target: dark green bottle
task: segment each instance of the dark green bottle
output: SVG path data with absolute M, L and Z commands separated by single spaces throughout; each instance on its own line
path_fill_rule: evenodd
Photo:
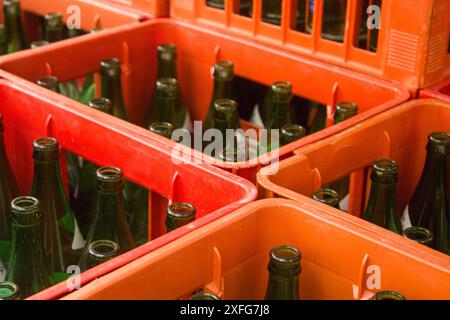
M 203 292 L 198 292 L 190 297 L 189 300 L 221 300 L 219 297 L 211 293 Z
M 31 49 L 33 49 L 45 46 L 49 44 L 49 42 L 45 40 L 39 40 L 37 41 L 33 41 L 31 44 Z
M 393 291 L 379 291 L 381 292 L 377 292 L 372 298 L 372 300 L 406 300 L 406 298 L 401 294 L 397 292 Z
M 309 113 L 314 115 L 314 118 L 312 123 L 308 131 L 309 135 L 314 133 L 322 130 L 326 128 L 327 112 L 327 106 L 313 101 L 312 100 L 309 104 Z
M 64 26 L 63 17 L 61 13 L 57 12 L 52 12 L 44 15 L 43 30 L 43 37 L 42 35 L 43 40 L 50 42 L 48 43 L 53 43 L 64 39 Z
M 268 280 L 268 284 L 265 296 L 265 300 L 299 300 L 299 276 L 301 272 L 301 266 L 300 262 L 301 258 L 301 252 L 297 248 L 290 246 L 283 245 L 274 248 L 271 250 L 269 255 L 270 259 L 268 265 L 269 276 Z
M 283 146 L 298 140 L 306 136 L 306 129 L 299 125 L 295 124 L 286 124 L 288 125 L 284 125 L 281 129 L 281 145 Z
M 108 261 L 112 259 L 117 256 L 118 256 L 120 249 L 119 245 L 116 242 L 108 240 L 99 240 L 92 242 L 89 246 L 88 253 L 89 255 L 87 265 L 89 269 Z
M 266 96 L 264 105 L 265 125 L 266 129 L 270 130 L 273 129 L 280 129 L 285 125 L 294 123 L 294 112 L 292 106 L 292 85 L 288 82 L 280 82 L 282 81 L 273 83 L 269 91 Z
M 45 77 L 41 77 L 37 80 L 37 84 L 47 89 L 58 93 L 59 91 L 58 84 L 58 78 L 54 76 L 43 76 Z
M 420 227 L 410 227 L 403 230 L 403 236 L 408 239 L 415 242 L 431 247 L 432 247 L 433 241 L 433 236 L 431 232 L 427 229 Z
M 65 194 L 60 174 L 59 161 L 59 144 L 55 138 L 46 137 L 35 140 L 33 144 L 34 174 L 32 188 L 32 196 L 40 199 L 40 208 L 42 216 L 42 223 L 41 223 L 44 246 L 44 252 L 56 282 L 58 282 L 67 278 L 66 270 L 68 266 L 76 264 L 85 242 L 79 230 L 75 216 L 70 207 Z
M 339 202 L 339 194 L 334 190 L 326 188 L 322 188 L 324 189 L 319 189 L 313 192 L 312 197 L 315 200 L 322 203 L 333 207 L 337 209 L 340 209 Z
M 334 116 L 334 123 L 337 124 L 341 122 L 349 119 L 353 117 L 357 114 L 358 110 L 358 107 L 356 103 L 352 102 L 341 102 L 336 104 L 336 108 Z
M 192 204 L 184 202 L 176 202 L 169 205 L 167 209 L 167 213 L 166 220 L 165 224 L 167 229 L 167 233 L 175 230 L 176 229 L 188 224 L 195 220 L 196 209 Z
M 101 240 L 108 240 L 116 242 L 119 246 L 121 254 L 135 248 L 135 244 L 128 225 L 125 210 L 124 196 L 123 194 L 124 184 L 123 173 L 118 167 L 102 167 L 96 171 L 97 183 L 97 203 L 95 212 L 91 223 L 86 242 L 80 262 L 80 267 L 83 271 L 87 269 L 87 263 L 89 255 L 89 247 L 94 241 Z
M 21 15 L 20 0 L 3 0 L 4 22 L 6 30 L 7 48 L 7 52 L 10 53 L 22 50 L 29 48 L 28 47 L 21 19 Z
M 0 55 L 3 55 L 7 53 L 7 43 L 6 30 L 4 25 L 2 24 L 0 24 Z
M 215 105 L 216 101 L 220 99 L 229 99 L 237 101 L 234 83 L 234 66 L 232 62 L 228 61 L 220 61 L 215 64 L 214 69 L 214 78 L 213 93 L 210 101 L 210 105 L 207 114 L 203 123 L 203 130 L 206 131 L 206 130 L 214 127 L 214 123 Z M 238 111 L 236 109 L 236 114 Z
M 7 157 L 3 134 L 4 131 L 3 118 L 0 114 L 0 261 L 0 266 L 8 261 L 11 240 L 12 230 L 10 215 L 11 202 L 19 193 L 18 188 Z
M 398 179 L 398 164 L 393 160 L 383 159 L 375 161 L 372 167 L 371 180 L 371 187 L 370 194 L 367 206 L 363 216 L 364 219 L 398 234 L 403 234 L 397 209 L 397 202 L 396 187 Z
M 154 122 L 149 126 L 149 130 L 152 132 L 164 137 L 171 139 L 173 128 L 172 124 L 167 122 Z
M 20 289 L 20 294 L 23 299 L 55 284 L 47 260 L 44 249 L 44 245 L 41 236 L 41 217 L 39 200 L 33 197 L 20 197 L 13 200 L 11 204 L 11 220 L 13 228 L 13 234 L 11 246 L 11 252 L 9 260 L 6 280 L 17 284 Z
M 121 82 L 121 68 L 120 61 L 115 58 L 109 58 L 101 61 L 101 69 L 102 87 L 101 89 L 102 93 L 102 97 L 108 98 L 112 102 L 113 108 L 113 115 L 126 121 L 128 121 L 127 108 L 126 110 L 123 94 Z
M 97 201 L 97 188 L 96 171 L 100 168 L 95 164 L 85 159 L 83 161 L 83 165 L 80 171 L 80 178 L 76 189 L 75 196 L 76 210 L 75 208 L 76 217 L 83 235 L 86 236 L 94 213 Z M 97 98 L 99 99 L 93 99 L 89 104 L 90 108 L 112 115 L 112 104 L 110 100 L 106 98 Z
M 16 283 L 5 281 L 4 282 L 0 282 L 0 300 L 21 300 L 19 289 L 19 288 Z

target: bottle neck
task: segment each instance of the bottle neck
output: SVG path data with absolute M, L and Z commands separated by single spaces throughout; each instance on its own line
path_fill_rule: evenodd
M 51 192 L 51 190 L 56 190 L 56 188 L 62 184 L 59 168 L 58 160 L 47 161 L 43 161 L 35 160 L 33 186 L 33 192 L 40 190 L 40 193 L 47 194 Z
M 123 95 L 122 90 L 121 80 L 119 76 L 115 77 L 102 75 L 102 97 L 110 100 L 112 104 L 113 115 L 123 120 L 128 121 L 128 116 L 125 107 Z
M 447 161 L 448 157 L 446 155 L 442 155 L 429 152 L 428 151 L 421 180 L 421 183 L 425 183 L 429 186 L 433 186 L 444 185 L 447 175 Z
M 25 45 L 23 37 L 23 31 L 21 23 L 20 14 L 16 14 L 6 13 L 5 18 L 5 25 L 7 25 L 6 31 L 7 37 L 8 48 L 8 52 L 13 52 L 25 49 Z
M 299 300 L 299 275 L 287 276 L 281 276 L 270 273 L 269 276 L 269 281 L 267 290 L 266 295 L 266 300 Z
M 176 64 L 176 60 L 174 60 L 170 59 L 170 60 L 159 59 L 158 63 L 157 78 L 157 79 L 164 78 L 172 78 L 177 79 Z
M 44 40 L 50 42 L 48 43 L 52 43 L 63 40 L 63 29 L 46 28 L 46 29 L 44 32 Z
M 288 118 L 289 102 L 277 101 L 272 101 L 270 108 L 271 108 L 270 113 L 270 117 L 268 117 L 268 122 L 266 126 L 267 129 L 279 129 L 284 125 L 288 123 Z
M 96 217 L 100 222 L 104 221 L 108 224 L 117 224 L 121 216 L 125 214 L 125 207 L 124 203 L 123 190 L 112 192 L 106 192 L 97 190 L 98 196 L 98 204 L 97 209 L 95 213 Z
M 218 99 L 234 99 L 233 84 L 233 79 L 226 79 L 226 80 L 215 78 L 214 83 L 213 90 L 213 94 L 211 104 L 213 107 L 215 102 Z

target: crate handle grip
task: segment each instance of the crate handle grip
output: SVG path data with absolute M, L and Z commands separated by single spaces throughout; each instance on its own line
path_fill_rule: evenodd
M 170 192 L 168 197 L 169 203 L 170 204 L 175 200 L 177 199 L 176 189 L 177 190 L 179 176 L 180 176 L 178 171 L 176 171 L 171 180 L 170 188 Z
M 363 288 L 365 276 L 365 272 L 366 270 L 369 257 L 370 256 L 366 253 L 363 258 L 361 262 L 358 279 L 358 281 L 357 285 L 353 285 L 353 295 L 354 299 L 359 300 L 360 300 L 363 294 Z
M 321 188 L 322 184 L 322 179 L 321 174 L 318 168 L 314 168 L 313 170 L 312 168 L 312 172 L 313 184 L 314 190 Z
M 391 147 L 391 141 L 389 133 L 386 131 L 384 131 L 383 143 L 382 150 L 382 157 L 385 158 L 389 158 Z
M 53 73 L 51 64 L 48 62 L 45 63 L 46 75 L 48 76 L 52 76 Z
M 218 248 L 214 246 L 213 250 L 212 265 L 212 269 L 213 281 L 205 286 L 205 291 L 209 291 L 217 296 L 221 299 L 223 299 L 224 293 L 224 280 L 222 274 L 222 260 L 220 252 Z

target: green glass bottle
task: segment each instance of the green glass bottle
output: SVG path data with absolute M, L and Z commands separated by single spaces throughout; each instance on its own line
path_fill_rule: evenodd
M 45 77 L 41 77 L 37 80 L 37 84 L 47 89 L 58 93 L 59 92 L 58 83 L 59 85 L 58 78 L 54 76 L 43 76 Z
M 324 189 L 319 189 L 313 192 L 312 197 L 315 200 L 322 203 L 333 207 L 337 209 L 340 209 L 339 202 L 339 194 L 334 190 L 326 188 L 322 188 Z
M 420 227 L 410 227 L 403 230 L 403 236 L 408 239 L 415 242 L 431 247 L 432 247 L 433 241 L 433 236 L 431 232 L 427 229 Z
M 358 110 L 358 106 L 356 103 L 352 102 L 338 102 L 340 103 L 336 103 L 336 108 L 334 116 L 334 123 L 337 124 L 353 117 L 357 114 Z
M 31 49 L 33 49 L 45 46 L 49 44 L 49 42 L 45 40 L 39 40 L 37 41 L 33 41 L 31 44 Z
M 167 209 L 167 213 L 166 220 L 165 224 L 167 229 L 167 233 L 175 230 L 176 229 L 188 224 L 194 221 L 196 212 L 195 208 L 192 204 L 185 202 L 176 202 L 169 205 Z
M 167 138 L 170 139 L 171 139 L 173 128 L 172 124 L 167 122 L 154 122 L 149 126 L 149 130 L 154 133 Z
M 161 78 L 157 80 L 155 88 L 155 93 L 152 99 L 151 113 L 148 119 L 148 127 L 151 123 L 158 122 L 170 122 L 175 128 L 180 128 L 183 124 L 185 113 L 181 122 L 178 118 L 178 111 L 183 108 L 181 105 L 182 104 L 179 90 L 178 81 L 174 78 Z M 177 122 L 177 125 L 173 124 Z
M 234 81 L 234 64 L 229 61 L 218 61 L 214 66 L 214 72 L 213 74 L 214 78 L 213 93 L 210 102 L 209 108 L 207 114 L 203 123 L 203 130 L 206 131 L 206 130 L 214 127 L 215 102 L 220 99 L 229 99 L 237 101 L 237 97 L 235 92 Z M 238 111 L 236 109 L 236 114 Z
M 0 114 L 0 269 L 4 263 L 6 265 L 9 255 L 12 232 L 12 229 L 10 217 L 10 207 L 12 199 L 18 196 L 19 193 L 16 181 L 13 174 L 7 157 L 3 133 L 4 131 L 3 118 Z
M 61 178 L 59 164 L 59 144 L 57 140 L 53 138 L 47 137 L 35 140 L 33 144 L 34 174 L 32 188 L 32 196 L 40 199 L 40 206 L 42 217 L 42 231 L 44 246 L 44 253 L 48 260 L 51 271 L 53 272 L 55 281 L 58 282 L 67 278 L 66 270 L 68 266 L 77 264 L 81 250 L 85 243 L 80 231 L 74 214 L 68 203 Z
M 6 30 L 4 25 L 2 24 L 0 24 L 0 55 L 3 55 L 7 53 L 7 43 Z
M 421 177 L 414 193 L 408 205 L 409 218 L 413 226 L 419 226 L 427 229 L 432 232 L 434 239 L 434 248 L 449 255 L 450 243 L 450 214 L 448 194 L 448 158 L 450 151 L 450 133 L 442 132 L 434 132 L 429 135 L 427 147 L 427 155 L 423 171 Z
M 63 17 L 61 13 L 57 12 L 52 12 L 44 15 L 43 30 L 43 34 L 42 39 L 49 42 L 49 43 L 53 43 L 64 39 L 64 26 Z
M 205 292 L 198 292 L 190 297 L 189 300 L 221 300 L 219 297 L 211 293 Z
M 89 245 L 88 252 L 89 256 L 88 257 L 87 265 L 89 269 L 108 261 L 112 259 L 117 256 L 120 250 L 119 246 L 116 242 L 108 240 L 98 240 L 93 242 Z
M 128 121 L 127 111 L 124 100 L 121 82 L 121 68 L 120 61 L 115 58 L 109 58 L 101 61 L 101 70 L 102 86 L 101 90 L 102 92 L 101 96 L 107 98 L 112 102 L 113 108 L 113 115 L 123 120 Z
M 280 82 L 282 81 L 273 83 L 269 91 L 266 96 L 264 106 L 264 110 L 265 126 L 267 130 L 275 129 L 279 129 L 285 125 L 294 123 L 295 118 L 294 113 L 292 106 L 292 85 L 288 82 Z
M 398 179 L 398 164 L 394 160 L 386 159 L 381 159 L 374 162 L 371 175 L 371 188 L 367 206 L 363 216 L 364 219 L 398 234 L 403 234 L 397 209 L 397 203 L 396 186 Z
M 83 165 L 80 171 L 80 178 L 74 196 L 76 205 L 75 208 L 76 217 L 83 235 L 86 237 L 89 229 L 89 226 L 93 217 L 97 201 L 97 188 L 96 171 L 100 168 L 97 165 L 83 158 Z M 89 106 L 93 109 L 112 115 L 112 104 L 110 100 L 106 98 L 98 98 L 90 101 Z
M 20 0 L 4 0 L 3 2 L 4 18 L 6 31 L 7 45 L 7 52 L 10 53 L 22 50 L 29 48 L 28 47 L 21 19 L 21 15 Z
M 271 250 L 269 255 L 270 259 L 268 265 L 269 276 L 268 280 L 268 284 L 265 296 L 265 300 L 299 300 L 299 276 L 301 272 L 301 266 L 300 262 L 301 258 L 301 252 L 297 248 L 290 246 L 283 245 L 275 247 Z
M 33 197 L 20 197 L 13 200 L 11 204 L 11 220 L 13 228 L 13 234 L 11 246 L 11 252 L 9 260 L 6 280 L 15 283 L 19 286 L 21 297 L 25 298 L 47 288 L 54 284 L 54 281 L 47 260 L 44 249 L 44 245 L 41 236 L 41 217 L 39 200 Z
M 128 225 L 125 210 L 124 196 L 123 194 L 124 184 L 123 173 L 118 167 L 103 167 L 98 169 L 96 173 L 97 181 L 97 203 L 95 212 L 91 223 L 86 242 L 80 262 L 80 267 L 83 271 L 87 269 L 87 262 L 89 255 L 89 247 L 94 241 L 101 240 L 108 240 L 116 242 L 120 248 L 120 253 L 126 252 L 134 248 L 135 244 Z
M 397 292 L 388 290 L 389 291 L 381 291 L 376 293 L 372 298 L 372 300 L 406 300 L 406 298 L 401 294 Z
M 309 106 L 308 105 L 310 115 L 313 114 L 314 116 L 312 123 L 308 131 L 309 135 L 314 133 L 322 130 L 326 128 L 327 112 L 327 106 L 313 101 L 310 101 Z
M 281 129 L 281 145 L 283 146 L 298 140 L 306 136 L 306 129 L 299 125 L 295 124 L 285 124 Z
M 0 283 L 0 300 L 21 300 L 19 289 L 18 285 L 12 282 L 4 281 Z

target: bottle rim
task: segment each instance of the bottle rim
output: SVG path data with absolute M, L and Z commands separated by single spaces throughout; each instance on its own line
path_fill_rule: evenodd
M 317 190 L 313 192 L 312 197 L 315 200 L 327 205 L 335 207 L 335 206 L 339 205 L 340 198 L 338 192 L 332 189 L 327 188 L 323 188 Z
M 195 207 L 191 204 L 187 202 L 174 202 L 168 206 L 167 211 L 168 216 L 171 217 L 178 219 L 189 219 L 195 216 L 196 212 L 196 211 Z
M 101 98 L 96 98 L 91 100 L 89 103 L 89 107 L 107 113 L 112 113 L 112 103 L 110 99 L 103 97 L 99 97 Z
M 108 166 L 106 167 L 102 167 L 97 170 L 96 173 L 97 180 L 104 182 L 118 182 L 123 180 L 123 173 L 121 169 L 117 167 L 112 166 Z
M 171 137 L 173 131 L 173 127 L 171 123 L 167 122 L 155 122 L 151 124 L 150 123 L 149 130 L 152 132 L 161 136 L 167 137 Z
M 340 102 L 336 103 L 336 110 L 335 112 L 344 114 L 347 116 L 352 116 L 356 114 L 358 110 L 358 106 L 355 102 L 347 101 L 342 101 L 344 102 Z
M 285 124 L 281 129 L 281 134 L 286 137 L 293 138 L 300 138 L 306 135 L 306 130 L 303 126 L 295 124 Z
M 234 63 L 231 61 L 226 60 L 223 60 L 216 62 L 214 66 L 214 75 L 215 79 L 222 80 L 229 80 L 233 78 L 234 76 Z
M 9 294 L 7 295 L 3 295 L 0 299 L 1 300 L 6 298 L 7 299 L 14 299 L 18 297 L 19 293 L 19 288 L 17 284 L 13 282 L 7 281 L 3 281 L 1 282 L 0 283 L 0 289 L 7 290 L 9 290 Z
M 406 300 L 404 296 L 401 294 L 397 292 L 390 290 L 386 290 L 382 291 L 376 292 L 372 299 L 373 300 Z
M 177 49 L 176 44 L 172 43 L 166 43 L 158 45 L 157 50 L 157 55 L 159 59 L 165 60 L 167 61 L 176 58 L 177 53 Z
M 233 113 L 237 111 L 237 102 L 231 99 L 217 99 L 214 103 L 214 107 L 215 111 L 222 113 Z
M 59 143 L 55 138 L 51 137 L 42 137 L 42 138 L 35 139 L 33 143 L 33 147 L 35 152 L 51 152 L 58 151 L 59 147 Z
M 433 235 L 431 231 L 425 228 L 416 226 L 415 226 L 407 228 L 403 230 L 403 236 L 409 240 L 417 242 L 423 244 L 430 244 L 433 240 Z
M 379 159 L 374 162 L 372 167 L 374 171 L 381 173 L 397 174 L 399 169 L 399 165 L 398 164 L 395 160 L 389 159 Z
M 446 132 L 434 132 L 430 134 L 429 133 L 428 139 L 427 150 L 438 154 L 447 155 L 450 151 L 450 133 Z
M 103 240 L 97 240 L 91 243 L 88 250 L 90 256 L 96 259 L 106 259 L 114 257 L 118 253 L 120 249 L 119 244 L 113 241 L 105 239 L 101 239 Z
M 63 22 L 63 15 L 59 12 L 51 12 L 44 15 L 44 19 L 45 19 L 47 23 L 50 23 L 50 26 L 57 26 L 57 23 Z
M 57 77 L 53 76 L 42 76 L 44 77 L 40 77 L 37 81 L 37 84 L 42 87 L 49 89 L 56 88 L 56 85 L 57 87 L 59 81 Z
M 277 262 L 277 263 L 285 265 L 292 264 L 298 264 L 302 257 L 300 250 L 298 248 L 288 245 L 281 245 L 276 247 L 272 248 L 269 254 L 271 261 Z
M 15 198 L 11 202 L 11 207 L 14 212 L 23 213 L 39 211 L 40 203 L 38 199 L 34 197 L 30 196 L 23 196 Z
M 188 299 L 191 300 L 219 300 L 221 299 L 217 296 L 211 293 L 207 292 L 200 292 L 193 295 Z
M 111 57 L 109 58 L 103 59 L 100 63 L 101 70 L 101 74 L 105 76 L 114 77 L 116 77 L 120 75 L 121 71 L 121 66 L 119 58 Z

